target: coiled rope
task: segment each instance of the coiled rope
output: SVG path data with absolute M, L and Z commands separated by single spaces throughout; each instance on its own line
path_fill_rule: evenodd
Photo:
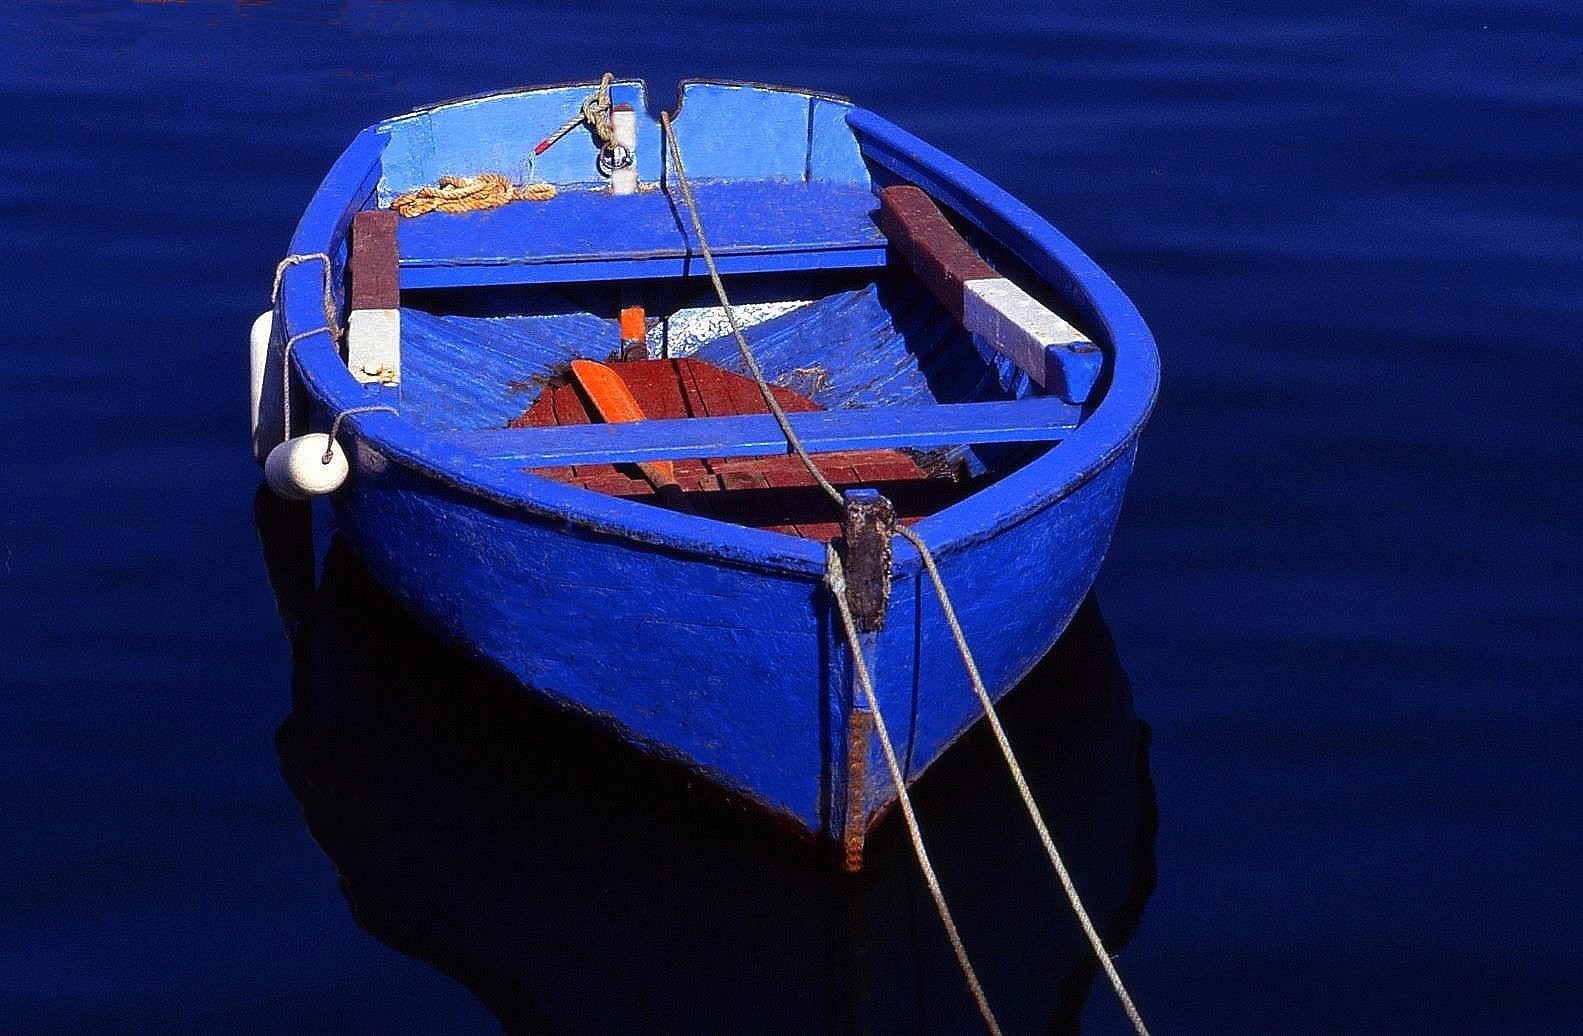
M 437 185 L 420 187 L 396 197 L 390 207 L 404 217 L 413 217 L 436 211 L 455 214 L 496 208 L 514 200 L 544 201 L 556 196 L 558 190 L 553 183 L 537 182 L 521 186 L 514 185 L 505 175 L 494 173 L 484 173 L 473 176 L 440 176 Z
M 929 574 L 973 686 L 1022 799 L 1083 932 L 1109 980 L 1137 1034 L 1148 1036 L 1147 1028 L 1083 904 L 1002 727 L 996 709 L 979 672 L 931 550 L 915 531 L 898 523 L 895 531 L 917 550 Z M 860 687 L 871 710 L 916 857 L 956 957 L 988 1030 L 998 1036 L 1000 1029 L 964 947 L 927 854 L 902 773 L 881 714 L 847 601 L 844 568 L 834 547 L 827 545 L 826 582 L 837 604 Z M 712 254 L 686 173 L 681 151 L 667 112 L 660 119 L 681 191 L 711 281 L 740 352 L 790 448 L 830 499 L 839 507 L 843 497 L 817 465 L 796 434 L 774 395 L 738 322 Z
M 515 200 L 545 201 L 557 196 L 556 185 L 545 182 L 533 182 L 518 186 L 500 173 L 482 173 L 471 176 L 442 175 L 435 185 L 425 185 L 403 193 L 392 200 L 390 207 L 404 217 L 414 217 L 436 211 L 454 214 L 493 209 Z M 535 146 L 530 156 L 530 179 L 533 161 L 578 126 L 586 124 L 600 145 L 599 166 L 606 174 L 616 161 L 614 135 L 610 116 L 612 105 L 610 92 L 614 74 L 606 72 L 595 91 L 583 100 L 575 114 Z

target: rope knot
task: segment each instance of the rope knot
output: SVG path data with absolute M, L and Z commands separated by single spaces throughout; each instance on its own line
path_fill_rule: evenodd
M 602 76 L 598 89 L 580 104 L 580 120 L 586 122 L 601 144 L 607 146 L 612 142 L 613 132 L 610 117 L 611 105 L 610 88 L 613 81 L 613 74 L 608 72 Z
M 838 552 L 833 543 L 826 543 L 826 557 L 825 584 L 832 593 L 839 596 L 844 600 L 847 590 L 843 566 Z
M 332 260 L 326 252 L 313 253 L 297 253 L 288 255 L 277 264 L 270 297 L 272 308 L 278 308 L 284 279 L 288 268 L 302 263 L 315 262 L 322 264 L 323 276 L 322 304 L 325 317 L 325 328 L 337 341 L 341 335 L 332 288 Z

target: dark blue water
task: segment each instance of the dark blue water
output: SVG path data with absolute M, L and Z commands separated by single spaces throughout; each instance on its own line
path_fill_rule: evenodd
M 1079 5 L 1062 12 L 983 4 L 537 6 L 452 2 L 18 3 L 0 13 L 0 238 L 8 262 L 0 334 L 0 673 L 7 747 L 0 757 L 0 1029 L 488 1030 L 498 1025 L 664 1029 L 760 1005 L 759 1027 L 956 1031 L 972 1016 L 902 856 L 854 894 L 699 791 L 626 771 L 628 761 L 517 701 L 405 625 L 342 550 L 294 652 L 284 638 L 254 525 L 245 415 L 245 337 L 300 209 L 334 155 L 363 124 L 426 101 L 524 83 L 644 74 L 661 100 L 687 74 L 790 82 L 845 93 L 969 161 L 1025 199 L 1092 253 L 1137 300 L 1161 342 L 1167 380 L 1092 609 L 1037 693 L 1017 699 L 1043 793 L 1123 948 L 1118 962 L 1155 1031 L 1562 1031 L 1583 1028 L 1578 739 L 1583 735 L 1583 356 L 1583 9 L 1570 4 Z M 969 753 L 930 806 L 991 987 L 1019 1028 L 1123 1025 L 1110 993 L 1084 971 L 1048 880 L 1026 865 L 1027 838 Z

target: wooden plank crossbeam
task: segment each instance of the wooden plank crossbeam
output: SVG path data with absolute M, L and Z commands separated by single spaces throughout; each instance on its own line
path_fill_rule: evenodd
M 377 209 L 358 212 L 352 220 L 349 263 L 350 287 L 350 307 L 355 310 L 378 310 L 399 308 L 397 232 L 399 217 L 394 211 Z
M 516 201 L 494 210 L 459 214 L 433 213 L 401 221 L 399 229 L 401 288 L 412 289 L 698 276 L 706 272 L 692 229 L 669 194 L 659 189 L 613 196 L 603 191 L 567 189 L 546 202 Z M 888 259 L 887 243 L 873 220 L 878 201 L 865 185 L 855 183 L 741 181 L 698 184 L 695 194 L 710 228 L 710 243 L 722 274 L 882 267 Z
M 991 267 L 957 232 L 930 197 L 917 187 L 898 184 L 881 191 L 880 224 L 888 239 L 928 289 L 964 326 L 1022 369 L 1040 386 L 1075 404 L 1087 399 L 1100 373 L 1103 355 L 1087 336 Z
M 351 226 L 348 266 L 350 278 L 348 323 L 346 344 L 348 368 L 357 380 L 364 383 L 398 384 L 400 380 L 400 310 L 397 241 L 398 215 L 390 210 L 367 210 L 356 213 Z
M 945 308 L 961 323 L 964 316 L 963 284 L 968 281 L 999 277 L 998 273 L 948 223 L 932 199 L 916 187 L 898 185 L 884 190 L 881 195 L 880 225 L 883 231 L 917 276 Z
M 786 440 L 772 415 L 650 420 L 611 424 L 582 424 L 447 433 L 438 437 L 445 446 L 519 467 L 534 467 L 779 454 L 787 452 Z M 1078 425 L 1079 409 L 1053 396 L 1010 401 L 809 412 L 788 414 L 794 431 L 812 453 L 904 447 L 920 448 L 975 443 L 1052 442 L 1062 440 Z

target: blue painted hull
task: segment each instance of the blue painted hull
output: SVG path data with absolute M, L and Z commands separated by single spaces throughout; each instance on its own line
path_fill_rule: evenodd
M 776 1032 L 825 1032 L 833 1028 L 832 1003 L 856 1030 L 968 1032 L 978 1019 L 945 939 L 916 937 L 937 923 L 929 897 L 919 895 L 905 829 L 887 822 L 866 847 L 867 881 L 837 881 L 818 854 L 787 845 L 739 807 L 668 766 L 645 767 L 598 735 L 480 675 L 400 615 L 341 542 L 334 542 L 308 620 L 295 633 L 293 711 L 277 738 L 282 769 L 318 845 L 330 856 L 360 926 L 468 984 L 510 1031 L 753 1032 L 773 1018 Z M 1114 949 L 1135 924 L 1152 887 L 1154 820 L 1143 729 L 1098 611 L 1086 604 L 1055 649 L 1007 701 L 1001 716 L 1095 921 Z M 971 731 L 914 790 L 914 802 L 967 945 L 994 945 L 976 964 L 1006 1032 L 1074 1029 L 1095 964 L 1037 842 L 1003 840 L 1027 821 L 998 766 L 999 754 L 983 727 Z M 990 849 L 996 881 L 982 881 L 988 839 L 1002 841 Z M 501 918 L 533 918 L 532 924 L 499 924 Z
M 675 759 L 812 833 L 837 840 L 858 838 L 896 795 L 873 744 L 848 744 L 853 699 L 850 663 L 823 580 L 822 545 L 616 500 L 454 453 L 418 418 L 370 412 L 347 418 L 341 429 L 353 475 L 333 499 L 343 530 L 377 580 L 428 627 L 534 692 L 597 718 L 640 749 Z M 794 108 L 807 114 L 802 167 L 863 184 L 917 182 L 974 228 L 984 244 L 1043 284 L 1107 352 L 1107 382 L 1069 439 L 914 527 L 934 550 L 985 681 L 996 696 L 1014 686 L 1054 644 L 1089 589 L 1108 545 L 1159 375 L 1152 339 L 1128 301 L 1085 256 L 1034 214 L 955 162 L 867 112 L 813 94 L 701 84 L 683 94 L 701 164 L 730 161 L 707 150 L 707 117 L 729 120 L 735 108 L 766 105 L 770 123 Z M 878 701 L 910 774 L 918 775 L 980 716 L 965 670 L 915 551 L 898 542 L 889 612 L 874 651 Z M 389 195 L 399 137 L 382 124 L 358 138 L 327 179 L 299 227 L 293 253 L 328 252 L 337 294 L 350 215 Z M 411 416 L 423 413 L 417 398 L 405 407 L 398 390 L 354 383 L 327 334 L 300 339 L 292 356 L 316 430 L 349 408 L 388 402 Z M 280 341 L 322 325 L 323 280 L 312 263 L 288 268 L 276 324 Z M 920 364 L 917 384 L 941 399 L 961 398 L 945 376 Z M 491 101 L 469 101 L 469 120 L 483 128 Z M 534 94 L 527 91 L 500 101 L 518 115 Z M 905 329 L 894 332 L 897 356 L 918 345 Z M 814 157 L 817 133 L 832 142 Z

